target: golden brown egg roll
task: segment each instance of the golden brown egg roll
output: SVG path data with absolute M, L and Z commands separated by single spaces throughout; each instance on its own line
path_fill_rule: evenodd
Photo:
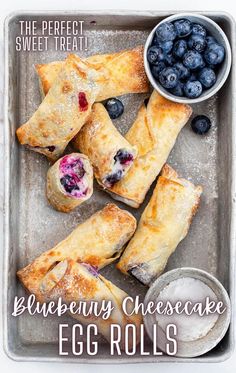
M 57 263 L 63 261 L 66 257 L 75 261 L 88 263 L 100 269 L 112 262 L 119 257 L 124 246 L 132 236 L 136 228 L 136 220 L 129 212 L 119 209 L 115 204 L 108 204 L 101 210 L 97 212 L 77 227 L 69 236 L 59 243 L 53 248 L 43 253 L 30 264 L 18 271 L 18 276 L 28 291 L 40 297 L 39 286 L 44 277 Z
M 110 98 L 114 96 L 118 96 L 130 93 L 140 93 L 148 92 L 149 88 L 148 80 L 145 73 L 143 61 L 143 46 L 139 46 L 131 50 L 125 50 L 117 53 L 96 55 L 88 57 L 86 61 L 93 66 L 93 68 L 99 71 L 104 69 L 109 77 L 109 79 L 105 80 L 102 88 L 96 99 L 97 102 Z M 47 93 L 64 65 L 65 61 L 55 61 L 47 64 L 37 64 L 35 67 L 38 75 L 43 98 Z
M 125 136 L 129 143 L 138 147 L 138 156 L 134 161 L 133 165 L 121 181 L 118 182 L 111 187 L 107 191 L 111 194 L 113 198 L 121 201 L 137 209 L 143 201 L 151 185 L 161 170 L 167 159 L 174 145 L 180 131 L 188 120 L 192 112 L 191 106 L 172 102 L 161 96 L 154 90 L 147 104 L 143 104 L 140 109 L 137 117 L 133 125 Z
M 71 139 L 74 137 L 84 124 L 90 113 L 92 105 L 97 97 L 103 81 L 106 77 L 101 73 L 92 68 L 89 63 L 83 61 L 74 55 L 69 55 L 66 60 L 62 70 L 60 72 L 47 95 L 39 107 L 29 120 L 17 130 L 17 135 L 20 143 L 29 147 L 33 150 L 46 155 L 49 159 L 54 160 L 58 159 Z
M 152 196 L 142 215 L 135 233 L 125 250 L 117 266 L 123 273 L 132 275 L 144 284 L 148 284 L 162 273 L 170 256 L 175 250 L 180 242 L 184 239 L 188 232 L 192 219 L 198 208 L 200 197 L 202 190 L 202 186 L 195 186 L 189 181 L 183 178 L 179 178 L 177 173 L 169 166 L 165 165 L 158 180 Z
M 99 103 L 94 103 L 91 114 L 86 123 L 73 141 L 74 148 L 80 151 L 88 156 L 94 168 L 95 177 L 103 187 L 109 187 L 113 185 L 117 182 L 122 179 L 132 165 L 137 153 L 137 147 L 130 145 L 128 141 L 122 136 L 113 124 L 104 106 Z

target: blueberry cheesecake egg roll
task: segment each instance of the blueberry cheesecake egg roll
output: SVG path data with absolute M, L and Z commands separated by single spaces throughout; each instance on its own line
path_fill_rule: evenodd
M 179 178 L 177 173 L 169 166 L 165 165 L 158 180 L 152 196 L 142 215 L 135 233 L 133 237 L 127 246 L 117 266 L 123 273 L 132 275 L 138 279 L 143 284 L 148 285 L 151 281 L 162 273 L 170 256 L 175 250 L 180 242 L 184 239 L 188 232 L 192 219 L 198 208 L 202 191 L 202 186 L 196 186 L 186 179 Z
M 132 145 L 138 147 L 138 155 L 130 169 L 122 179 L 107 190 L 111 194 L 114 199 L 119 200 L 137 209 L 143 202 L 147 192 L 164 165 L 174 145 L 178 135 L 181 130 L 187 122 L 192 112 L 190 106 L 172 102 L 161 96 L 154 90 L 147 104 L 142 105 L 138 113 L 137 118 L 125 137 Z
M 17 130 L 17 136 L 20 143 L 39 153 L 46 155 L 49 159 L 54 161 L 60 157 L 69 142 L 78 132 L 84 124 L 90 113 L 92 105 L 96 99 L 101 87 L 103 80 L 106 79 L 105 75 L 92 68 L 90 64 L 80 59 L 74 55 L 69 55 L 66 60 L 64 65 L 43 101 L 31 118 Z
M 94 103 L 91 114 L 86 123 L 79 133 L 73 141 L 74 147 L 83 153 L 87 155 L 93 165 L 95 176 L 99 183 L 105 188 L 110 187 L 122 179 L 132 165 L 137 154 L 137 150 L 136 146 L 132 146 L 119 132 L 113 124 L 104 106 L 99 103 Z
M 47 175 L 47 181 L 46 192 L 49 203 L 58 211 L 69 212 L 82 203 L 90 198 L 93 192 L 93 169 L 87 156 L 79 153 L 72 153 L 61 158 L 49 168 Z
M 89 305 L 91 301 L 100 302 L 112 302 L 113 309 L 109 318 L 105 319 L 102 316 L 98 317 L 92 314 L 85 316 L 79 313 L 70 314 L 73 318 L 86 325 L 93 323 L 97 325 L 99 331 L 109 342 L 110 338 L 110 330 L 111 324 L 120 324 L 123 339 L 125 334 L 122 332 L 127 324 L 132 324 L 137 327 L 138 332 L 142 317 L 138 313 L 131 316 L 126 316 L 122 309 L 122 303 L 124 298 L 129 295 L 99 274 L 93 266 L 85 263 L 79 263 L 70 259 L 64 259 L 49 270 L 41 280 L 39 284 L 37 298 L 42 302 L 57 301 L 60 297 L 62 301 L 68 304 L 72 302 L 78 303 L 85 300 Z M 124 348 L 124 339 L 120 342 Z M 138 343 L 139 335 L 138 333 L 136 343 Z M 132 340 L 130 342 L 132 347 Z
M 101 210 L 97 212 L 81 224 L 66 238 L 51 249 L 43 253 L 30 264 L 18 271 L 18 276 L 26 288 L 37 296 L 39 291 L 39 286 L 43 278 L 57 263 L 63 261 L 66 257 L 78 262 L 84 262 L 92 265 L 99 269 L 109 264 L 119 257 L 124 246 L 134 234 L 136 227 L 136 219 L 128 212 L 119 208 L 113 204 L 108 204 Z
M 143 46 L 139 46 L 130 50 L 124 50 L 116 53 L 108 54 L 94 55 L 87 58 L 86 61 L 90 64 L 98 71 L 105 71 L 109 78 L 103 82 L 102 87 L 96 99 L 97 102 L 116 96 L 118 96 L 130 93 L 141 93 L 148 92 L 149 88 L 148 80 L 145 73 L 143 59 Z M 46 95 L 53 84 L 59 73 L 64 66 L 65 61 L 54 61 L 47 64 L 38 64 L 35 66 L 39 79 L 42 96 Z

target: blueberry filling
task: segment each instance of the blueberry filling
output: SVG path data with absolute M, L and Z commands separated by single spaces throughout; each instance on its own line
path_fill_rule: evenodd
M 113 172 L 107 176 L 105 180 L 105 184 L 109 187 L 113 186 L 116 183 L 123 177 L 126 169 L 130 166 L 134 159 L 132 154 L 127 151 L 123 149 L 119 149 L 114 157 L 114 163 Z
M 88 108 L 88 102 L 86 96 L 87 95 L 83 92 L 79 92 L 78 97 L 78 102 L 80 111 L 86 111 Z
M 126 165 L 133 161 L 133 155 L 128 152 L 124 150 L 119 150 L 116 154 L 115 158 L 114 156 L 115 164 L 118 160 L 119 161 L 121 165 Z
M 121 180 L 123 172 L 122 174 L 122 170 L 120 170 L 118 171 L 117 172 L 107 176 L 106 181 L 108 185 L 109 183 L 109 186 L 112 186 L 120 180 Z
M 85 262 L 81 263 L 80 264 L 82 265 L 87 268 L 87 269 L 93 276 L 97 277 L 99 276 L 98 269 L 98 268 L 94 266 L 87 263 L 83 263 Z
M 86 178 L 84 178 L 85 173 L 86 173 L 81 159 L 76 157 L 68 156 L 64 156 L 61 161 L 59 166 L 60 174 L 60 182 L 64 189 L 66 193 L 76 198 L 80 198 L 86 195 L 88 188 L 88 186 L 86 182 Z

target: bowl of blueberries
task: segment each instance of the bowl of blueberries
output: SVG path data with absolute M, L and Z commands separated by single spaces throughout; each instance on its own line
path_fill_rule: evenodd
M 231 66 L 231 50 L 229 42 L 225 34 L 218 24 L 209 18 L 204 16 L 192 13 L 181 13 L 171 16 L 163 20 L 152 30 L 147 39 L 144 50 L 144 64 L 147 75 L 153 87 L 163 96 L 173 101 L 181 103 L 196 103 L 207 99 L 215 94 L 224 84 L 229 74 Z

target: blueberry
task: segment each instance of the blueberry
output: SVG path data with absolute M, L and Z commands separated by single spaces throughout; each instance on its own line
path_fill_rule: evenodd
M 209 64 L 216 65 L 221 63 L 224 59 L 225 55 L 225 51 L 223 46 L 219 44 L 215 43 L 211 43 L 207 48 L 204 53 L 204 57 L 207 63 Z
M 165 22 L 158 26 L 156 30 L 156 36 L 158 41 L 160 42 L 173 41 L 176 37 L 176 31 L 174 25 L 171 23 Z
M 205 88 L 209 88 L 213 86 L 215 84 L 216 80 L 216 75 L 214 71 L 210 68 L 206 67 L 200 71 L 198 76 L 199 80 L 201 83 Z
M 111 119 L 115 119 L 122 115 L 124 111 L 124 107 L 123 103 L 119 100 L 115 98 L 110 98 L 105 104 L 106 110 L 107 110 L 109 115 Z
M 149 62 L 150 63 L 155 65 L 159 63 L 160 61 L 164 60 L 164 55 L 163 51 L 160 47 L 154 46 L 153 46 L 149 48 L 147 52 L 147 58 Z
M 173 45 L 173 41 L 167 41 L 159 43 L 156 45 L 162 49 L 164 53 L 169 53 L 172 49 Z
M 194 22 L 192 30 L 192 34 L 197 35 L 201 35 L 204 39 L 206 36 L 206 32 L 207 34 L 205 27 L 202 26 L 202 25 L 195 23 Z
M 183 97 L 184 96 L 184 92 L 183 90 L 184 84 L 181 82 L 179 82 L 176 87 L 175 86 L 172 90 L 171 88 L 170 91 L 173 95 L 180 97 Z
M 158 79 L 160 71 L 161 72 L 165 67 L 166 69 L 166 64 L 162 61 L 160 62 L 159 63 L 159 64 L 155 66 L 152 66 L 151 70 L 152 74 L 155 79 Z
M 187 19 L 182 19 L 175 21 L 174 24 L 177 35 L 180 38 L 185 37 L 191 34 L 192 30 L 192 23 Z
M 125 150 L 120 149 L 116 154 L 114 158 L 115 162 L 119 161 L 121 165 L 127 165 L 129 163 L 133 161 L 133 159 L 134 159 L 132 154 Z
M 206 47 L 207 43 L 206 44 L 206 39 L 200 35 L 196 34 L 192 34 L 189 39 L 188 42 L 188 47 L 191 49 L 195 50 L 200 53 L 202 53 Z
M 160 72 L 159 76 L 159 80 L 162 86 L 167 89 L 171 89 L 178 85 L 178 72 L 177 70 L 170 67 L 167 67 Z
M 122 178 L 122 174 L 123 174 L 122 170 L 119 170 L 115 173 L 111 174 L 106 177 L 106 183 L 110 185 L 108 186 L 112 186 Z
M 215 38 L 211 36 L 207 36 L 206 39 L 207 44 L 208 46 L 213 43 L 217 43 Z
M 191 50 L 186 53 L 183 58 L 183 64 L 188 68 L 191 70 L 195 70 L 201 67 L 204 63 L 203 59 L 200 53 L 196 51 Z
M 196 80 L 197 81 L 188 81 L 184 86 L 184 91 L 186 96 L 191 99 L 196 98 L 200 96 L 202 92 L 202 86 L 200 82 Z
M 179 74 L 179 79 L 185 80 L 189 78 L 190 77 L 190 73 L 189 69 L 184 66 L 181 62 L 178 62 L 172 67 L 176 68 Z
M 211 126 L 211 122 L 209 118 L 204 115 L 201 115 L 194 117 L 191 123 L 191 127 L 194 132 L 201 135 L 205 134 L 210 130 Z
M 178 58 L 182 58 L 183 56 L 187 51 L 187 42 L 183 39 L 181 39 L 179 40 L 174 43 L 173 50 L 173 54 Z

